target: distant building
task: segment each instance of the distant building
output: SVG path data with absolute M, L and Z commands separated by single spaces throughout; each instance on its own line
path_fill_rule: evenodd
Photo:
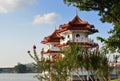
M 13 68 L 0 68 L 0 73 L 13 73 Z

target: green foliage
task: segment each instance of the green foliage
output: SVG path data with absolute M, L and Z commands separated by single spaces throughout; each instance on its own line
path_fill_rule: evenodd
M 112 29 L 108 32 L 112 35 L 108 38 L 106 39 L 101 38 L 103 37 L 98 37 L 98 39 L 102 40 L 100 41 L 104 43 L 104 47 L 105 45 L 106 47 L 109 51 L 113 52 L 117 51 L 120 52 L 120 0 L 64 0 L 65 3 L 69 5 L 72 5 L 78 8 L 83 11 L 97 11 L 99 16 L 102 17 L 99 19 L 103 22 L 105 22 L 112 23 L 113 25 L 113 29 Z
M 111 22 L 109 23 L 114 22 L 120 22 L 120 11 L 119 13 L 120 5 L 120 1 L 118 0 L 64 0 L 65 3 L 69 5 L 71 5 L 71 4 L 80 9 L 80 10 L 89 11 L 93 11 L 91 10 L 98 11 L 100 16 L 101 16 L 101 19 L 104 23 L 104 21 L 107 22 Z
M 73 44 L 71 45 L 63 51 L 65 51 L 64 54 L 64 58 L 60 59 L 58 59 L 55 61 L 53 61 L 49 59 L 48 60 L 42 59 L 39 58 L 36 52 L 32 52 L 35 54 L 31 55 L 30 53 L 30 56 L 36 61 L 36 65 L 39 66 L 38 69 L 41 69 L 44 74 L 42 75 L 37 75 L 36 77 L 41 81 L 43 79 L 47 81 L 67 81 L 69 78 L 69 81 L 71 81 L 70 76 L 72 76 L 72 72 L 75 72 L 78 77 L 81 81 L 83 81 L 83 77 L 81 77 L 79 73 L 80 69 L 83 70 L 83 69 L 87 71 L 89 76 L 90 75 L 92 74 L 96 76 L 93 77 L 97 77 L 100 81 L 109 81 L 110 77 L 111 67 L 109 67 L 107 58 L 106 57 L 104 53 L 96 51 L 90 51 L 86 48 L 81 47 L 78 45 Z M 91 80 L 93 80 L 92 76 L 91 78 L 90 76 Z M 57 54 L 58 56 L 61 54 Z M 36 49 L 33 50 L 36 51 Z M 42 56 L 41 58 L 43 58 Z
M 25 65 L 19 63 L 19 64 L 14 67 L 14 71 L 17 73 L 26 73 L 27 71 L 27 69 Z
M 120 79 L 116 79 L 114 80 L 110 80 L 113 81 L 120 81 Z

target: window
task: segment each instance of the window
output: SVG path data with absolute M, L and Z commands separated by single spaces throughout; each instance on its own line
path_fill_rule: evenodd
M 81 36 L 78 34 L 76 34 L 77 39 L 79 37 Z
M 85 35 L 86 38 L 89 36 Z
M 70 37 L 68 34 L 68 39 Z
M 54 44 L 54 47 L 56 47 L 56 44 Z

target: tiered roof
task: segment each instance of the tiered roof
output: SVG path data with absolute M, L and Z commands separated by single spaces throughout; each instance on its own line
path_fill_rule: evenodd
M 63 37 L 59 35 L 58 30 L 55 30 L 52 34 L 44 38 L 44 39 L 41 43 L 45 44 L 49 42 L 60 42 L 60 39 Z
M 59 35 L 58 30 L 55 30 L 52 34 L 44 38 L 44 40 L 40 43 L 46 44 L 52 42 L 54 42 L 55 44 L 55 42 L 59 43 L 61 38 L 63 37 Z M 43 50 L 42 49 L 41 54 L 56 53 L 61 53 L 63 52 L 59 51 L 55 50 L 57 51 L 53 50 L 55 51 L 48 49 L 47 51 Z
M 57 54 L 59 53 L 63 53 L 63 51 L 53 51 L 48 49 L 47 51 L 42 50 L 41 53 L 41 54 L 45 54 L 52 53 L 50 54 L 54 53 L 58 53 Z
M 97 47 L 98 45 L 98 44 L 91 41 L 81 42 L 71 42 L 69 41 L 65 43 L 61 44 L 60 43 L 60 39 L 64 39 L 64 37 L 63 37 L 58 33 L 66 32 L 64 31 L 71 30 L 81 30 L 86 32 L 90 34 L 92 34 L 98 32 L 98 30 L 94 28 L 94 25 L 91 25 L 87 22 L 81 20 L 78 16 L 77 14 L 73 19 L 66 24 L 60 25 L 59 30 L 55 30 L 52 34 L 44 38 L 44 39 L 41 43 L 45 44 L 50 43 L 54 42 L 53 43 L 57 42 L 56 45 L 56 46 L 61 47 L 62 46 L 66 46 L 70 44 L 71 43 L 77 43 L 84 46 L 89 47 Z M 54 51 L 56 50 L 53 51 L 49 49 L 46 51 L 42 50 L 41 53 L 41 54 L 56 53 L 63 53 L 60 51 Z
M 94 33 L 99 31 L 95 29 L 94 30 L 94 25 L 91 25 L 87 22 L 81 20 L 78 16 L 77 14 L 69 23 L 61 25 L 60 25 L 59 29 L 60 28 L 58 32 L 60 33 L 68 30 L 86 30 L 90 33 Z

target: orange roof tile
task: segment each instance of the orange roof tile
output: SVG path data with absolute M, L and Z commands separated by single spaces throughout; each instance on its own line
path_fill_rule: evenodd
M 89 24 L 86 22 L 81 20 L 77 14 L 69 23 L 74 24 Z
M 87 31 L 94 33 L 99 31 L 95 29 L 94 30 L 94 25 L 91 25 L 87 22 L 81 20 L 77 14 L 69 23 L 61 25 L 60 25 L 59 29 L 60 28 L 58 31 L 60 32 L 58 33 L 63 32 L 69 30 L 89 30 Z
M 63 53 L 63 51 L 56 51 L 48 50 L 46 51 L 42 50 L 41 53 L 42 54 L 54 53 Z
M 46 44 L 44 43 L 53 42 L 60 42 L 60 39 L 63 37 L 59 35 L 58 30 L 55 30 L 52 34 L 47 37 L 45 37 L 43 41 L 40 43 Z

